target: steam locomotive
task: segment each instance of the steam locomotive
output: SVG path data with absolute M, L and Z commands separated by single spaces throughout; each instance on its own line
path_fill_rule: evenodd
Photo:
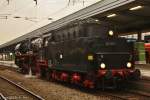
M 16 46 L 16 58 L 15 62 L 23 73 L 28 73 L 29 69 L 31 69 L 33 73 L 43 78 L 71 83 L 80 85 L 89 88 L 101 87 L 104 88 L 108 86 L 117 86 L 121 82 L 128 80 L 140 79 L 140 71 L 134 67 L 134 47 L 133 42 L 127 39 L 118 37 L 117 36 L 109 25 L 109 24 L 105 22 L 101 22 L 94 19 L 87 19 L 85 20 L 75 21 L 68 24 L 60 28 L 51 31 L 47 37 L 44 35 L 39 37 L 35 39 L 28 39 L 23 42 L 18 46 Z

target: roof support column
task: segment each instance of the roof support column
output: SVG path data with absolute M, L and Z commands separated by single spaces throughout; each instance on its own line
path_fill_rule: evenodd
M 138 36 L 138 40 L 139 42 L 142 41 L 142 32 L 141 31 L 137 31 Z

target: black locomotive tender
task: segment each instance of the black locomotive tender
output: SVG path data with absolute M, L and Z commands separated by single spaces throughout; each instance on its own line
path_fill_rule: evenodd
M 133 43 L 128 40 L 124 38 L 117 37 L 117 35 L 113 33 L 112 27 L 110 27 L 108 23 L 98 21 L 94 19 L 88 19 L 84 20 L 80 20 L 72 22 L 58 29 L 51 31 L 49 36 L 45 37 L 45 35 L 35 39 L 25 41 L 20 44 L 16 48 L 16 59 L 15 61 L 23 73 L 28 73 L 30 67 L 33 73 L 41 77 L 45 77 L 54 80 L 67 82 L 75 84 L 81 85 L 87 88 L 103 87 L 110 86 L 116 86 L 120 82 L 137 79 L 140 77 L 140 71 L 134 67 L 134 47 Z

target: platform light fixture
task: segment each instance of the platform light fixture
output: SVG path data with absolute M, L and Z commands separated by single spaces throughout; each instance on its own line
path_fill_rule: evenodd
M 98 22 L 100 20 L 97 19 L 94 21 Z
M 136 6 L 131 8 L 128 10 L 134 11 L 132 10 L 137 10 L 143 8 L 143 6 Z
M 114 13 L 109 15 L 106 17 L 109 18 L 117 16 L 118 15 Z
M 13 53 L 9 53 L 11 57 L 13 54 Z

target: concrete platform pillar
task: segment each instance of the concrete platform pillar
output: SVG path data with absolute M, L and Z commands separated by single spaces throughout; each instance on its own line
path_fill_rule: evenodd
M 138 36 L 138 40 L 135 44 L 135 47 L 137 51 L 137 56 L 136 54 L 137 59 L 136 60 L 136 64 L 146 64 L 145 51 L 144 42 L 142 40 L 142 32 L 140 31 L 137 32 Z
M 137 31 L 138 36 L 138 40 L 139 42 L 142 41 L 142 32 L 141 31 Z

